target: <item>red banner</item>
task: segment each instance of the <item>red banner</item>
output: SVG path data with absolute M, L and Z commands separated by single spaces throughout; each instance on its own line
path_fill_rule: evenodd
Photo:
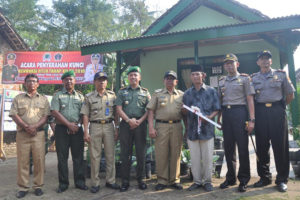
M 93 81 L 94 74 L 99 71 L 103 71 L 104 66 L 103 64 L 103 59 L 102 55 L 98 54 L 94 54 L 86 56 L 81 56 L 81 51 L 73 51 L 69 52 L 9 52 L 5 55 L 5 59 L 2 72 L 2 84 L 20 84 L 24 83 L 25 76 L 30 73 L 36 74 L 39 78 L 40 84 L 62 84 L 61 78 L 62 74 L 67 71 L 73 70 L 76 75 L 76 83 L 83 84 L 92 83 Z

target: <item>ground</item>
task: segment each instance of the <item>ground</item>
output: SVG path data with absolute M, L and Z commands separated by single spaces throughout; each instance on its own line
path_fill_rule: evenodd
M 100 199 L 104 200 L 108 200 L 112 199 L 117 200 L 123 200 L 127 199 L 134 200 L 157 200 L 164 199 L 162 200 L 189 199 L 211 199 L 215 200 L 222 199 L 241 199 L 245 200 L 270 199 L 274 200 L 277 199 L 296 199 L 300 200 L 300 180 L 290 180 L 288 184 L 288 193 L 283 193 L 277 192 L 274 184 L 264 188 L 257 189 L 253 187 L 253 183 L 257 181 L 257 177 L 251 179 L 248 192 L 242 193 L 237 192 L 237 185 L 228 189 L 222 190 L 218 188 L 219 184 L 223 182 L 225 178 L 214 178 L 213 180 L 214 192 L 206 192 L 201 188 L 191 192 L 186 190 L 192 183 L 191 182 L 188 177 L 182 177 L 182 182 L 185 190 L 178 191 L 169 188 L 160 192 L 154 191 L 155 183 L 155 177 L 153 176 L 151 180 L 147 180 L 148 185 L 148 189 L 144 191 L 139 190 L 136 183 L 132 177 L 131 186 L 128 192 L 121 193 L 117 191 L 110 189 L 104 187 L 105 181 L 105 173 L 101 174 L 101 185 L 100 192 L 96 194 L 93 194 L 88 191 L 82 191 L 74 188 L 72 172 L 72 165 L 71 161 L 69 162 L 70 174 L 70 188 L 65 192 L 58 195 L 55 191 L 58 184 L 57 169 L 57 164 L 56 153 L 52 152 L 49 152 L 46 157 L 46 162 L 45 185 L 43 189 L 45 193 L 42 197 L 36 197 L 31 190 L 24 200 L 32 199 L 67 200 L 75 200 L 79 199 L 92 200 L 96 200 Z M 9 200 L 16 199 L 15 195 L 17 191 L 16 181 L 17 171 L 17 162 L 16 158 L 9 158 L 4 162 L 0 161 L 0 200 Z M 87 185 L 90 186 L 90 179 L 87 179 Z

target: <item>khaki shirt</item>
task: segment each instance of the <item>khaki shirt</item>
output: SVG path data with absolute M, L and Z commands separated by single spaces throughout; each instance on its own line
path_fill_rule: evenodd
M 147 106 L 147 109 L 153 110 L 155 114 L 155 119 L 164 120 L 164 121 L 175 120 L 180 120 L 182 117 L 181 109 L 183 104 L 182 102 L 183 94 L 184 94 L 182 91 L 174 89 L 173 93 L 171 94 L 168 92 L 166 88 L 164 89 L 159 89 L 155 91 L 150 101 Z
M 130 118 L 138 118 L 142 117 L 145 113 L 146 111 L 146 107 L 149 102 L 150 98 L 150 94 L 147 89 L 140 86 L 139 85 L 136 89 L 132 89 L 129 85 L 128 87 L 122 88 L 118 91 L 116 102 L 115 104 L 121 106 L 126 115 Z
M 289 78 L 285 72 L 281 70 L 277 70 L 271 69 L 272 70 L 268 73 L 264 75 L 260 72 L 252 74 L 252 80 L 255 90 L 255 100 L 260 103 L 270 103 L 282 100 L 285 96 L 290 94 L 294 92 L 295 90 Z
M 13 101 L 10 112 L 9 111 L 9 116 L 13 116 L 18 115 L 26 124 L 31 125 L 38 123 L 43 117 L 51 115 L 50 114 L 50 106 L 48 100 L 45 96 L 38 93 L 31 97 L 28 93 L 24 93 L 17 95 L 13 100 Z M 21 132 L 22 128 L 18 126 L 17 130 Z
M 90 93 L 85 96 L 85 100 L 81 109 L 81 114 L 88 116 L 90 121 L 100 120 L 104 120 L 113 119 L 114 117 L 114 104 L 116 97 L 114 92 L 112 91 L 106 90 L 103 95 L 104 96 L 100 96 L 98 92 L 94 91 Z
M 239 72 L 236 76 L 232 77 L 227 76 L 220 79 L 219 86 L 219 95 L 221 98 L 222 105 L 246 105 L 247 103 L 247 96 L 256 94 L 255 93 L 254 88 L 252 84 L 250 76 L 246 74 L 239 74 Z
M 55 93 L 52 99 L 51 104 L 51 110 L 54 110 L 59 112 L 70 122 L 75 122 L 75 123 L 79 122 L 80 116 L 80 111 L 84 100 L 84 96 L 80 93 L 74 90 L 73 91 L 70 95 L 64 87 L 62 90 Z M 56 123 L 60 124 L 60 122 L 56 121 Z

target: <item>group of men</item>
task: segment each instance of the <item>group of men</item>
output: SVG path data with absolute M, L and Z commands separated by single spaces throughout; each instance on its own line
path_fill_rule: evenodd
M 137 155 L 136 177 L 139 189 L 144 190 L 148 188 L 143 175 L 145 163 L 147 122 L 149 127 L 149 136 L 155 140 L 155 153 L 157 177 L 157 184 L 154 190 L 162 190 L 169 186 L 180 191 L 183 187 L 180 183 L 180 160 L 183 138 L 186 136 L 191 155 L 191 166 L 194 182 L 187 190 L 191 191 L 201 187 L 208 191 L 212 191 L 213 187 L 211 183 L 215 126 L 195 113 L 201 112 L 206 118 L 213 120 L 218 115 L 218 121 L 222 126 L 224 137 L 224 147 L 228 170 L 225 181 L 219 187 L 223 189 L 236 184 L 236 144 L 238 148 L 240 164 L 237 178 L 241 182 L 237 190 L 244 192 L 250 179 L 250 170 L 248 146 L 248 136 L 255 128 L 258 161 L 257 168 L 260 179 L 253 187 L 261 187 L 271 183 L 269 148 L 271 140 L 274 153 L 277 172 L 276 181 L 279 191 L 286 192 L 289 169 L 288 141 L 285 106 L 292 101 L 294 89 L 288 77 L 284 71 L 271 69 L 272 57 L 270 51 L 263 51 L 258 55 L 257 63 L 261 71 L 250 76 L 246 74 L 241 74 L 236 70 L 239 66 L 238 58 L 233 54 L 227 54 L 224 58 L 224 69 L 228 72 L 227 76 L 221 79 L 218 91 L 204 83 L 206 75 L 200 65 L 192 65 L 190 77 L 193 84 L 191 88 L 184 92 L 176 89 L 178 81 L 176 71 L 167 71 L 163 78 L 164 88 L 156 90 L 151 98 L 147 89 L 140 86 L 141 76 L 141 71 L 139 67 L 130 67 L 127 73 L 129 85 L 119 90 L 117 95 L 112 91 L 106 89 L 107 83 L 107 74 L 103 72 L 97 72 L 94 76 L 94 82 L 95 90 L 84 97 L 80 92 L 75 90 L 75 75 L 73 71 L 66 72 L 62 76 L 63 88 L 54 94 L 50 107 L 46 97 L 38 93 L 39 79 L 35 74 L 28 74 L 25 79 L 26 93 L 18 95 L 13 101 L 10 115 L 18 126 L 17 135 L 18 181 L 19 190 L 17 194 L 17 198 L 23 198 L 29 191 L 29 155 L 32 151 L 34 167 L 34 193 L 38 196 L 43 194 L 45 154 L 43 126 L 47 123 L 47 119 L 51 114 L 55 119 L 55 137 L 58 162 L 58 169 L 59 185 L 56 192 L 61 193 L 69 188 L 68 167 L 69 148 L 72 155 L 75 187 L 82 190 L 88 190 L 85 181 L 83 159 L 84 141 L 89 144 L 91 163 L 91 184 L 90 191 L 95 194 L 100 190 L 99 167 L 103 145 L 106 159 L 106 187 L 124 192 L 130 187 L 130 168 L 132 164 L 133 144 Z M 116 184 L 115 173 L 115 143 L 119 138 L 121 149 L 121 185 Z M 188 106 L 193 112 L 188 111 L 183 105 Z M 185 127 L 185 134 L 183 134 L 183 120 Z

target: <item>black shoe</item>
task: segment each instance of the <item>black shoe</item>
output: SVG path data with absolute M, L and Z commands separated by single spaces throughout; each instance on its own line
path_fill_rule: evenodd
M 44 194 L 41 188 L 38 188 L 34 190 L 34 194 L 37 196 L 40 196 Z
M 179 183 L 175 183 L 169 186 L 171 186 L 171 187 L 178 190 L 182 190 L 183 188 L 181 184 Z
M 57 193 L 61 193 L 67 190 L 69 188 L 65 187 L 58 187 L 56 190 Z
M 95 193 L 99 192 L 100 188 L 100 186 L 92 186 L 90 190 L 91 193 Z
M 76 185 L 75 188 L 82 190 L 88 190 L 88 187 L 85 185 Z
M 236 185 L 236 182 L 231 182 L 226 179 L 223 183 L 220 184 L 220 188 L 223 189 L 228 188 L 230 186 Z
M 283 183 L 279 183 L 277 186 L 278 191 L 281 192 L 286 192 L 288 188 L 286 184 L 282 182 Z
M 213 191 L 213 187 L 211 183 L 205 183 L 207 184 L 203 184 L 205 185 L 203 186 L 206 192 L 207 191 L 208 192 Z
M 26 196 L 28 192 L 29 191 L 18 191 L 16 195 L 17 198 L 22 198 Z
M 113 189 L 120 189 L 120 186 L 119 185 L 115 183 L 111 184 L 110 183 L 106 183 L 106 187 Z
M 120 190 L 120 192 L 124 192 L 128 190 L 129 186 L 129 184 L 122 184 Z
M 263 187 L 268 185 L 272 183 L 272 181 L 267 179 L 262 179 L 262 177 L 259 181 L 254 184 L 255 189 L 256 188 L 259 187 Z
M 238 191 L 241 192 L 246 192 L 248 186 L 246 185 L 248 184 L 240 184 L 238 188 Z
M 142 181 L 141 180 L 138 184 L 138 188 L 142 190 L 143 190 L 147 189 L 147 185 Z
M 157 184 L 155 187 L 156 192 L 157 191 L 165 189 L 167 186 L 163 184 Z
M 192 191 L 201 187 L 203 186 L 196 183 L 194 183 L 186 190 L 191 191 Z

